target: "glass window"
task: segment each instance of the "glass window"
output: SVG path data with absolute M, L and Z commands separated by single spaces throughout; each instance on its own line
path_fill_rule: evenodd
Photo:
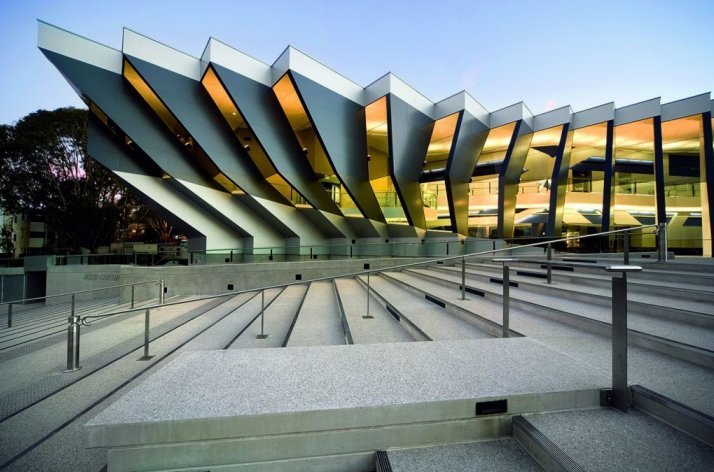
M 469 207 L 468 220 L 470 237 L 493 238 L 497 237 L 498 211 L 498 201 L 499 173 L 515 130 L 516 121 L 490 130 L 487 138 L 474 170 L 469 188 Z
M 702 254 L 704 247 L 702 225 L 708 214 L 708 206 L 706 194 L 703 190 L 706 180 L 704 168 L 703 129 L 702 115 L 695 115 L 662 123 L 662 138 L 664 171 L 665 205 L 667 211 L 669 247 L 679 253 Z
M 425 219 L 428 229 L 451 230 L 451 220 L 445 181 L 445 174 L 449 159 L 460 114 L 458 111 L 435 122 L 423 165 L 421 189 L 421 193 Z
M 514 237 L 534 237 L 546 235 L 550 204 L 551 179 L 553 172 L 555 159 L 559 148 L 563 126 L 558 126 L 534 133 L 524 164 L 518 187 L 518 193 L 516 199 L 516 215 Z
M 362 214 L 342 184 L 332 166 L 324 148 L 304 106 L 290 75 L 286 73 L 272 88 L 286 117 L 290 124 L 316 177 L 338 206 L 344 216 L 362 217 Z
M 614 204 L 614 229 L 618 229 L 646 224 L 654 224 L 656 220 L 655 177 L 654 146 L 654 118 L 643 120 L 618 126 L 614 130 L 614 162 L 615 168 L 613 186 L 615 195 Z M 644 235 L 633 234 L 630 245 L 634 249 L 655 249 L 656 241 L 652 232 Z
M 389 127 L 387 109 L 387 97 L 385 96 L 368 105 L 365 109 L 366 136 L 367 140 L 369 181 L 377 199 L 378 203 L 387 223 L 407 224 L 408 222 L 398 195 L 389 172 Z
M 568 172 L 562 228 L 562 236 L 570 237 L 596 233 L 601 231 L 602 223 L 604 176 L 607 142 L 607 123 L 605 122 L 574 130 L 569 132 L 571 143 L 570 164 Z M 589 249 L 587 244 L 600 244 L 594 238 L 568 242 L 573 247 L 582 247 Z
M 234 181 L 224 174 L 220 170 L 200 146 L 195 143 L 193 138 L 138 72 L 126 59 L 123 66 L 123 74 L 125 78 L 159 117 L 174 135 L 184 148 L 188 152 L 197 160 L 199 164 L 211 177 L 217 184 L 232 194 L 243 194 L 244 192 Z
M 226 121 L 234 131 L 236 137 L 242 145 L 244 149 L 267 182 L 272 186 L 288 200 L 296 206 L 312 208 L 302 195 L 279 174 L 233 100 L 223 86 L 213 68 L 209 66 L 202 80 L 202 84 L 216 105 Z

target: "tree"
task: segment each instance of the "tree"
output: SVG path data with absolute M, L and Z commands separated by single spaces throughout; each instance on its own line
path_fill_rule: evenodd
M 128 191 L 127 187 L 114 177 L 112 173 L 88 156 L 87 149 L 87 111 L 73 108 L 61 108 L 53 111 L 40 110 L 24 117 L 13 126 L 5 125 L 0 126 L 0 208 L 7 214 L 26 212 L 40 212 L 45 215 L 46 225 L 58 235 L 54 249 L 61 248 L 77 249 L 83 247 L 93 250 L 116 239 L 118 230 L 131 222 L 146 216 L 148 209 Z

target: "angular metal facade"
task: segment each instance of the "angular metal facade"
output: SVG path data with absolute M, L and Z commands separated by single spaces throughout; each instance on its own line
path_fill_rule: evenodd
M 712 133 L 714 103 L 708 93 L 665 104 L 656 99 L 617 109 L 612 103 L 575 113 L 568 106 L 534 116 L 522 102 L 490 113 L 464 91 L 434 104 L 391 73 L 363 88 L 290 46 L 269 66 L 211 38 L 199 59 L 126 29 L 121 52 L 39 21 L 39 48 L 76 90 L 90 109 L 89 154 L 134 188 L 190 238 L 192 248 L 204 249 L 276 247 L 291 253 L 301 246 L 358 244 L 378 242 L 476 238 L 529 239 L 593 233 L 649 223 L 668 223 L 670 248 L 685 253 L 711 255 L 714 224 L 714 147 Z M 644 248 L 654 247 L 654 240 L 644 236 L 633 245 Z

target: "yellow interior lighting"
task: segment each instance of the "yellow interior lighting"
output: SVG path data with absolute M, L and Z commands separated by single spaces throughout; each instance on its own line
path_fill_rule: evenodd
M 236 183 L 222 173 L 212 160 L 208 156 L 194 141 L 187 131 L 180 123 L 173 114 L 133 66 L 126 58 L 123 63 L 123 75 L 127 80 L 165 124 L 176 137 L 183 146 L 199 163 L 202 168 L 211 176 L 213 180 L 230 193 L 236 195 L 245 193 Z
M 245 119 L 233 100 L 227 92 L 212 66 L 209 66 L 201 82 L 204 87 L 233 131 L 238 140 L 242 143 L 244 148 L 251 159 L 267 182 L 295 206 L 313 208 L 302 195 L 280 175 L 268 157 L 262 146 L 248 125 Z

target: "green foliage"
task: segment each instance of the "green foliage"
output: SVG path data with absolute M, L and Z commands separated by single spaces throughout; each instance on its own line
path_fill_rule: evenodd
M 87 152 L 87 111 L 73 108 L 62 108 L 52 111 L 41 110 L 30 114 L 20 120 L 13 126 L 0 125 L 0 207 L 4 213 L 40 212 L 45 215 L 47 225 L 57 236 L 54 247 L 75 249 L 85 247 L 93 250 L 116 239 L 119 228 L 125 228 L 130 223 L 146 216 L 148 209 L 128 192 L 126 187 L 114 177 L 112 173 L 90 158 Z

